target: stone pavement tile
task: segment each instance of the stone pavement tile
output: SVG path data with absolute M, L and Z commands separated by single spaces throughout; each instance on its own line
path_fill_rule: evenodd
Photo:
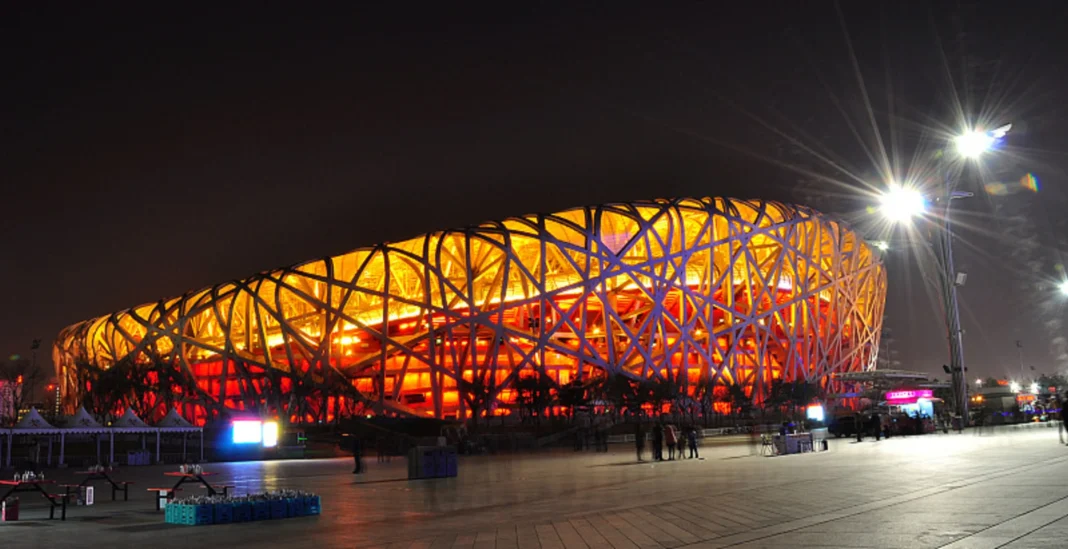
M 1039 548 L 1046 549 L 1054 547 L 1062 547 L 1068 544 L 1068 517 L 1054 522 L 1011 542 L 1005 545 L 1005 549 Z
M 700 523 L 683 518 L 670 512 L 670 511 L 657 506 L 640 508 L 642 512 L 646 512 L 666 522 L 674 525 L 698 538 L 700 540 L 708 540 L 720 536 L 720 534 Z M 720 526 L 719 531 L 725 530 Z
M 589 521 L 583 518 L 576 518 L 569 521 L 590 549 L 613 549 L 611 544 L 591 525 Z
M 759 544 L 781 547 L 804 547 L 815 546 L 856 548 L 857 547 L 869 547 L 893 549 L 907 548 L 911 549 L 932 548 L 937 548 L 953 542 L 958 538 L 949 535 L 927 534 L 916 535 L 883 533 L 877 534 L 842 534 L 838 535 L 821 533 L 805 532 L 790 532 L 753 541 Z M 747 547 L 743 543 L 737 547 Z
M 735 505 L 726 504 L 722 502 L 718 504 L 702 503 L 695 501 L 691 501 L 690 503 L 694 510 L 702 513 L 706 513 L 722 519 L 731 521 L 745 528 L 757 528 L 780 521 L 757 517 L 747 512 L 748 505 L 742 508 L 743 504 L 739 503 Z
M 619 513 L 608 513 L 603 516 L 609 524 L 624 534 L 627 538 L 641 549 L 662 549 L 664 546 L 644 532 L 620 517 Z
M 457 535 L 452 546 L 454 548 L 473 548 L 476 539 L 476 535 L 465 534 L 465 535 Z
M 538 540 L 542 549 L 564 549 L 564 544 L 557 534 L 555 529 L 551 523 L 546 525 L 539 525 L 535 527 Z
M 423 538 L 412 541 L 409 546 L 408 544 L 408 549 L 431 549 L 433 541 L 433 538 Z
M 680 527 L 671 521 L 665 520 L 653 514 L 646 509 L 642 508 L 635 508 L 630 511 L 634 516 L 648 524 L 652 524 L 667 534 L 671 536 L 681 544 L 689 544 L 698 542 L 702 539 L 689 531 Z
M 719 533 L 730 533 L 738 531 L 740 525 L 732 521 L 721 519 L 711 514 L 697 512 L 685 502 L 678 502 L 660 506 L 656 506 L 656 508 L 669 512 L 679 517 Z
M 554 521 L 553 525 L 560 540 L 563 542 L 565 549 L 590 549 L 574 527 L 568 521 Z
M 612 545 L 613 549 L 638 549 L 638 546 L 625 535 L 612 525 L 602 516 L 591 516 L 586 518 L 597 531 L 601 535 Z
M 448 549 L 452 547 L 456 539 L 456 535 L 447 534 L 445 535 L 441 535 L 435 538 L 431 544 L 431 549 Z
M 678 538 L 659 526 L 658 521 L 650 520 L 644 515 L 638 515 L 631 510 L 616 512 L 619 519 L 623 520 L 632 527 L 644 533 L 653 539 L 657 543 L 664 547 L 670 548 L 677 547 L 684 544 Z

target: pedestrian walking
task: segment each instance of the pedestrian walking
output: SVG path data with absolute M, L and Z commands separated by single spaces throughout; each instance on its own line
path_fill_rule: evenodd
M 854 425 L 856 436 L 856 442 L 863 442 L 863 431 L 865 427 L 863 422 L 861 413 L 856 411 L 854 418 Z
M 687 439 L 689 451 L 689 456 L 691 459 L 695 458 L 699 458 L 697 443 L 697 429 L 691 426 L 687 433 Z
M 645 435 L 640 422 L 640 418 L 636 418 L 635 427 L 635 443 L 638 462 L 643 462 L 643 455 L 645 443 Z
M 654 425 L 652 435 L 652 446 L 653 460 L 658 461 L 663 461 L 663 455 L 664 425 L 658 421 Z
M 664 436 L 668 449 L 669 460 L 675 460 L 675 451 L 678 440 L 678 437 L 676 429 L 674 425 L 669 423 L 665 427 L 665 432 Z
M 354 469 L 353 474 L 363 474 L 362 457 L 362 444 L 358 437 L 354 435 L 350 437 L 351 441 L 351 449 L 354 460 Z

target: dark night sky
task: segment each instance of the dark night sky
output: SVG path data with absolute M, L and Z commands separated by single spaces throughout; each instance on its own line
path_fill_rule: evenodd
M 403 3 L 394 9 L 352 8 L 303 12 L 289 7 L 175 9 L 9 3 L 0 8 L 3 41 L 0 280 L 0 355 L 27 354 L 31 338 L 49 340 L 63 325 L 262 270 L 441 228 L 584 204 L 681 195 L 720 195 L 795 200 L 800 174 L 783 163 L 846 181 L 844 176 L 788 139 L 829 154 L 852 174 L 878 182 L 877 169 L 864 150 L 876 144 L 850 54 L 853 47 L 886 149 L 906 167 L 932 120 L 952 124 L 952 98 L 976 96 L 974 105 L 1017 124 L 1012 157 L 999 174 L 1011 179 L 1032 170 L 1042 180 L 1042 192 L 980 197 L 966 205 L 966 220 L 996 234 L 965 231 L 958 261 L 971 275 L 963 291 L 966 355 L 974 375 L 1018 372 L 1015 339 L 1025 340 L 1026 361 L 1045 371 L 1057 369 L 1048 344 L 1065 309 L 1028 310 L 1044 300 L 1041 289 L 1022 287 L 1053 276 L 1066 202 L 1066 144 L 1065 12 L 1061 2 L 954 2 L 845 3 L 841 17 L 832 2 L 748 2 L 744 12 L 723 3 L 565 8 L 542 2 L 535 7 L 428 11 L 419 3 Z M 902 368 L 936 371 L 947 355 L 939 320 L 909 253 L 891 254 L 889 319 Z M 1008 212 L 1016 212 L 1035 238 L 1030 267 L 1010 257 Z M 861 210 L 868 201 L 858 188 L 846 209 Z

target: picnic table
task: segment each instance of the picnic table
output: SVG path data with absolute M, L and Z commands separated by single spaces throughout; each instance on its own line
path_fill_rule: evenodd
M 62 511 L 61 520 L 65 520 L 66 511 L 69 494 L 51 494 L 43 487 L 56 484 L 54 480 L 35 480 L 27 481 L 5 480 L 0 480 L 0 502 L 15 493 L 38 493 L 48 500 L 51 506 L 49 518 L 54 518 L 54 514 L 56 507 L 60 507 Z M 6 486 L 7 490 L 3 491 Z
M 194 473 L 185 473 L 172 471 L 163 473 L 166 476 L 179 478 L 177 482 L 173 487 L 171 492 L 177 491 L 181 485 L 187 482 L 200 482 L 208 491 L 209 496 L 217 495 L 216 488 L 203 477 L 216 475 L 217 473 L 208 472 Z
M 209 496 L 218 495 L 220 489 L 223 496 L 228 495 L 229 489 L 234 487 L 231 485 L 213 485 L 203 477 L 216 475 L 216 473 L 208 472 L 194 473 L 172 472 L 163 472 L 164 476 L 179 478 L 172 488 L 148 488 L 148 491 L 157 493 L 156 506 L 157 511 L 161 509 L 171 501 L 182 488 L 180 487 L 187 482 L 200 483 L 203 487 L 207 489 Z
M 124 494 L 124 501 L 128 501 L 128 487 L 132 482 L 114 480 L 107 471 L 81 471 L 74 474 L 79 475 L 85 475 L 86 478 L 76 485 L 65 485 L 69 494 L 70 488 L 81 488 L 96 480 L 103 480 L 112 486 L 112 501 L 115 501 L 117 492 L 122 490 Z

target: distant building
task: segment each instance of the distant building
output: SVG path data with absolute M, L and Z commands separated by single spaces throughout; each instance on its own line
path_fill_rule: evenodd
M 17 384 L 13 382 L 0 380 L 0 423 L 3 423 L 16 416 L 15 404 L 19 397 L 21 392 L 21 384 Z

